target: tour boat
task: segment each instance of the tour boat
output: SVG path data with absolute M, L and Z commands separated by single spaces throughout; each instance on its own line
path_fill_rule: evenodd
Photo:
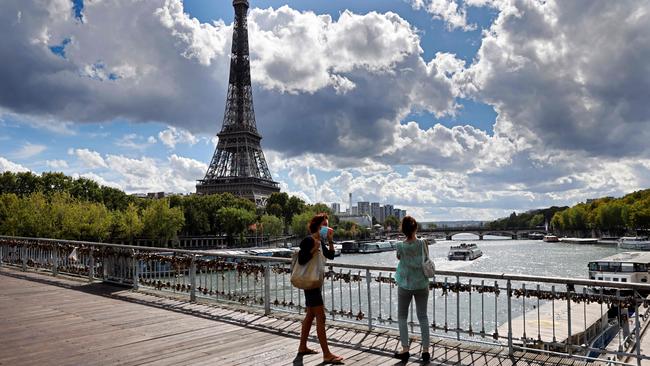
M 363 243 L 359 245 L 359 253 L 375 253 L 394 250 L 393 245 L 392 247 L 391 243 L 386 241 L 386 242 Z
M 650 250 L 650 240 L 648 240 L 648 237 L 621 237 L 618 242 L 618 246 L 620 249 L 643 250 Z
M 472 243 L 467 244 L 462 242 L 459 246 L 451 246 L 448 255 L 448 260 L 473 260 L 482 256 L 482 251 L 478 248 L 476 244 Z
M 559 238 L 557 236 L 553 235 L 546 235 L 543 237 L 543 241 L 546 242 L 559 242 Z
M 359 251 L 359 243 L 358 243 L 354 241 L 343 241 L 341 244 L 341 252 L 344 253 L 358 253 Z
M 650 278 L 650 253 L 644 252 L 623 252 L 594 261 L 589 262 L 588 266 L 589 274 L 589 278 L 593 280 L 618 282 L 627 283 L 637 283 L 646 284 Z
M 532 233 L 528 234 L 528 239 L 533 240 L 541 240 L 543 239 L 545 235 L 541 233 Z

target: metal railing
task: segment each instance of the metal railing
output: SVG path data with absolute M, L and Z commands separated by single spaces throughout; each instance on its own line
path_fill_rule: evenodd
M 598 359 L 617 364 L 640 365 L 642 360 L 650 360 L 650 356 L 641 353 L 640 339 L 650 316 L 650 300 L 640 295 L 650 294 L 650 285 L 582 279 L 509 274 L 451 271 L 438 271 L 429 284 L 430 292 L 427 308 L 432 335 L 508 348 L 511 355 L 517 350 L 548 353 L 589 360 Z M 90 281 L 100 280 L 125 284 L 135 288 L 171 292 L 188 297 L 189 301 L 203 300 L 236 303 L 262 308 L 266 314 L 273 312 L 287 312 L 302 313 L 305 309 L 302 291 L 290 286 L 290 259 L 244 255 L 228 256 L 209 252 L 60 240 L 0 236 L 0 265 L 7 265 L 85 277 Z M 397 328 L 395 267 L 331 263 L 327 267 L 324 284 L 322 288 L 326 311 L 332 320 L 366 325 L 370 328 Z M 420 328 L 411 308 L 409 319 L 410 331 L 417 335 Z

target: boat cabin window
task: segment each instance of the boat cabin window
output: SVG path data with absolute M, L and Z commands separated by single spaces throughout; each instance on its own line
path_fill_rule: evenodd
M 621 278 L 621 282 L 627 282 L 627 278 Z

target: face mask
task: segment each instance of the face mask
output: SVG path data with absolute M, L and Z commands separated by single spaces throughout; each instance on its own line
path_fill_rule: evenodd
M 329 228 L 326 226 L 322 226 L 320 229 L 320 235 L 322 239 L 328 238 L 327 237 L 327 236 Z

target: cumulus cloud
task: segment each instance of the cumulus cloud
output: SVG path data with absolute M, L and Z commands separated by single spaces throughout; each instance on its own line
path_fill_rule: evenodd
M 194 145 L 198 142 L 198 138 L 189 132 L 185 130 L 169 126 L 168 128 L 158 133 L 158 137 L 163 144 L 171 149 L 175 148 L 176 144 L 181 143 L 185 143 L 190 145 Z
M 551 1 L 547 2 L 523 1 L 510 8 L 502 10 L 498 18 L 483 38 L 477 59 L 464 76 L 476 96 L 493 105 L 499 114 L 494 133 L 524 140 L 540 149 L 555 149 L 586 152 L 590 156 L 603 156 L 618 157 L 648 154 L 650 111 L 650 66 L 646 61 L 650 56 L 650 13 L 646 2 L 581 1 L 577 2 Z
M 28 159 L 39 154 L 48 148 L 44 145 L 28 143 L 25 143 L 21 148 L 11 154 L 13 158 L 18 159 Z
M 115 141 L 115 145 L 124 148 L 134 150 L 139 150 L 141 151 L 156 143 L 157 141 L 153 136 L 149 136 L 146 140 L 144 137 L 134 133 L 130 133 L 122 136 L 122 137 Z
M 47 160 L 46 163 L 47 166 L 53 169 L 64 169 L 68 168 L 68 165 L 66 161 L 64 160 Z
M 27 172 L 31 170 L 17 163 L 15 163 L 5 158 L 0 156 L 0 172 L 6 172 L 4 171 L 15 172 Z
M 102 157 L 98 152 L 83 148 L 84 149 L 69 149 L 68 153 L 77 157 L 84 167 L 89 169 L 102 168 L 106 168 L 108 167 L 106 163 Z

